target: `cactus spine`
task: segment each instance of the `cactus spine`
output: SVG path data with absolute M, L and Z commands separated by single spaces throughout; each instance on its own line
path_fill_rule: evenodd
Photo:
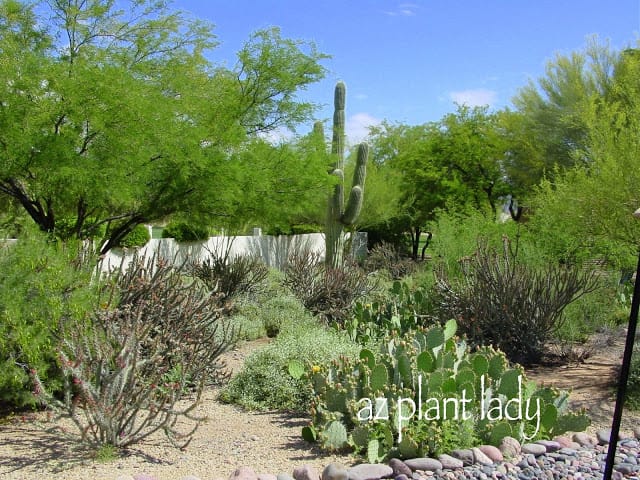
M 334 163 L 331 172 L 338 180 L 329 199 L 325 236 L 326 255 L 325 260 L 326 265 L 333 268 L 337 268 L 343 265 L 344 239 L 344 228 L 353 224 L 358 217 L 363 204 L 364 186 L 366 174 L 366 165 L 368 157 L 368 147 L 367 143 L 361 143 L 358 148 L 356 166 L 349 198 L 345 208 L 344 191 L 344 170 L 345 108 L 346 88 L 344 82 L 338 82 L 335 88 L 332 145 L 331 151 Z

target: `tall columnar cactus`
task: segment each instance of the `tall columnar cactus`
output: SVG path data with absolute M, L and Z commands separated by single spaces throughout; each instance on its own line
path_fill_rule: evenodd
M 329 199 L 325 236 L 326 254 L 325 261 L 326 265 L 335 268 L 342 266 L 343 262 L 344 243 L 345 239 L 344 232 L 345 227 L 352 225 L 358 217 L 363 204 L 364 188 L 368 155 L 368 147 L 367 143 L 361 143 L 358 148 L 356 166 L 353 178 L 352 186 L 346 206 L 344 196 L 344 150 L 345 106 L 346 88 L 344 82 L 338 82 L 335 89 L 332 144 L 331 152 L 334 161 L 331 173 L 336 176 L 338 180 L 333 192 Z

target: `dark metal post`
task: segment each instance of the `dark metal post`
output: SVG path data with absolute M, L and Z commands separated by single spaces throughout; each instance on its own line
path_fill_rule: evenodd
M 638 263 L 636 271 L 630 316 L 627 333 L 625 347 L 617 390 L 617 394 L 611 432 L 606 461 L 603 480 L 611 480 L 613 469 L 623 410 L 634 344 L 639 311 L 640 307 L 640 253 L 639 251 Z M 633 213 L 635 218 L 640 218 L 640 208 Z

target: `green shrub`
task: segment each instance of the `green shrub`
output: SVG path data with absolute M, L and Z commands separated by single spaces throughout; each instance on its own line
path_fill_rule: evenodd
M 148 227 L 142 224 L 138 225 L 128 234 L 120 241 L 119 246 L 123 248 L 130 248 L 143 246 L 147 244 L 151 238 Z
M 257 299 L 241 302 L 237 308 L 237 312 L 226 321 L 238 331 L 239 338 L 243 340 L 252 340 L 264 337 L 276 337 L 283 328 L 308 315 L 303 305 L 294 296 L 273 293 L 269 295 L 260 295 Z
M 57 393 L 62 383 L 62 376 L 56 364 L 55 348 L 61 327 L 70 322 L 82 322 L 93 304 L 94 292 L 90 286 L 91 270 L 77 261 L 78 246 L 75 242 L 63 243 L 51 239 L 35 229 L 27 229 L 14 245 L 0 245 L 0 403 L 9 408 L 34 405 L 33 386 L 28 374 L 31 369 L 36 369 L 49 390 Z
M 223 390 L 220 397 L 224 401 L 238 404 L 249 409 L 276 409 L 303 412 L 307 409 L 312 392 L 307 384 L 301 379 L 293 379 L 288 372 L 288 365 L 292 360 L 305 361 L 320 365 L 338 358 L 342 355 L 353 356 L 359 348 L 340 333 L 321 324 L 298 306 L 299 316 L 295 317 L 289 313 L 282 311 L 282 315 L 289 318 L 281 327 L 279 335 L 268 345 L 262 349 L 251 354 L 246 360 L 242 370 L 235 376 Z M 284 307 L 285 301 L 278 306 L 278 302 L 271 306 L 271 310 L 279 310 L 280 306 Z
M 313 424 L 303 429 L 304 439 L 318 441 L 323 448 L 330 450 L 351 449 L 366 456 L 370 462 L 381 462 L 393 457 L 410 458 L 443 454 L 453 447 L 461 448 L 483 443 L 498 445 L 505 436 L 513 436 L 522 441 L 546 438 L 568 431 L 582 431 L 589 425 L 589 419 L 582 413 L 575 414 L 568 411 L 568 395 L 552 388 L 540 388 L 526 379 L 522 366 L 509 364 L 504 354 L 485 347 L 471 353 L 465 342 L 455 337 L 457 323 L 451 319 L 444 327 L 436 326 L 399 335 L 396 331 L 384 341 L 378 351 L 362 349 L 358 359 L 342 358 L 338 361 L 317 366 L 307 362 L 305 370 L 292 363 L 291 374 L 307 380 L 314 393 L 310 409 Z
M 172 238 L 177 242 L 194 242 L 206 240 L 210 237 L 209 231 L 206 227 L 193 225 L 186 222 L 171 222 L 162 230 L 162 238 Z

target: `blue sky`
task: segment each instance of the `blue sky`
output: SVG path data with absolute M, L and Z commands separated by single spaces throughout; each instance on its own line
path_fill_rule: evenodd
M 501 108 L 508 105 L 518 89 L 543 75 L 547 63 L 558 53 L 566 54 L 584 49 L 590 36 L 597 35 L 601 41 L 608 40 L 615 49 L 636 45 L 640 28 L 640 0 L 463 0 L 415 0 L 408 2 L 385 0 L 176 0 L 172 6 L 214 23 L 220 46 L 210 54 L 211 60 L 232 67 L 235 63 L 235 54 L 253 31 L 270 26 L 279 26 L 284 37 L 313 41 L 321 52 L 332 55 L 323 65 L 330 71 L 325 79 L 302 93 L 301 97 L 325 105 L 318 113 L 318 119 L 325 120 L 332 117 L 333 88 L 337 80 L 343 80 L 347 86 L 347 133 L 352 142 L 360 140 L 366 133 L 367 125 L 385 120 L 413 125 L 438 120 L 444 115 L 455 110 L 455 102 Z

